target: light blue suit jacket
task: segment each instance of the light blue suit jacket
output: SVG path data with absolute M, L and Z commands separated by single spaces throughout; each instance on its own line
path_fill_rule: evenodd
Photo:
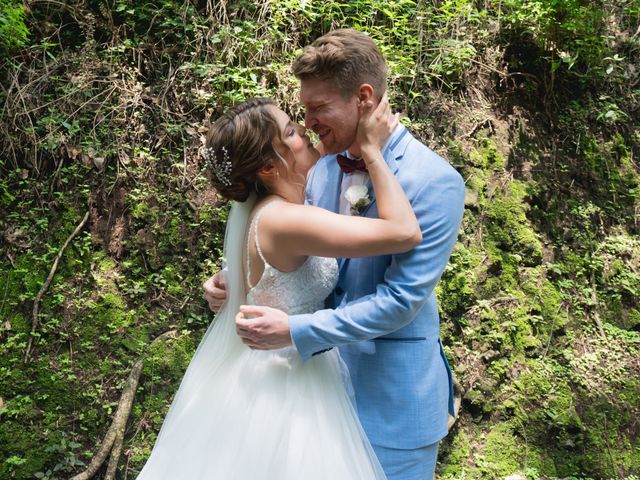
M 384 158 L 401 184 L 414 209 L 422 231 L 423 241 L 410 252 L 402 254 L 339 260 L 340 272 L 338 283 L 327 306 L 335 308 L 290 317 L 290 328 L 293 341 L 303 360 L 337 345 L 351 375 L 359 417 L 371 442 L 375 445 L 401 449 L 412 449 L 435 443 L 447 434 L 448 412 L 453 414 L 453 391 L 450 370 L 440 342 L 438 306 L 434 289 L 447 263 L 457 236 L 464 209 L 464 183 L 460 175 L 443 159 L 414 138 L 403 126 L 398 126 L 383 150 Z M 307 186 L 306 202 L 335 212 L 338 211 L 342 175 L 333 154 L 320 159 L 312 173 Z M 371 204 L 362 214 L 369 217 L 378 217 L 373 192 L 370 187 Z

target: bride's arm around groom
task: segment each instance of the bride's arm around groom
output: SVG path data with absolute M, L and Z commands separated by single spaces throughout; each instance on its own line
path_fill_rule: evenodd
M 434 289 L 447 263 L 457 237 L 464 204 L 464 185 L 459 174 L 438 156 L 406 133 L 405 138 L 386 159 L 398 169 L 396 174 L 410 201 L 420 224 L 423 241 L 409 252 L 390 256 L 347 259 L 341 262 L 341 276 L 334 295 L 335 309 L 328 309 L 309 314 L 290 317 L 291 336 L 298 352 L 305 359 L 317 352 L 336 346 L 369 340 L 396 332 L 393 337 L 424 337 L 437 339 L 439 335 L 437 319 L 429 329 L 407 335 L 397 335 L 398 331 L 408 326 L 421 314 L 426 313 L 425 308 L 431 302 L 435 302 Z M 314 192 L 315 183 L 312 179 L 311 198 L 321 198 L 322 192 Z M 395 157 L 403 148 L 407 148 L 401 156 Z M 375 216 L 375 212 L 368 211 L 367 215 Z

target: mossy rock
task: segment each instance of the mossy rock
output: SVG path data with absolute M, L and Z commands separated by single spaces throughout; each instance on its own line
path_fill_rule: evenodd
M 556 474 L 555 465 L 541 449 L 517 432 L 524 431 L 522 427 L 516 427 L 514 423 L 507 421 L 500 421 L 492 425 L 483 427 L 479 425 L 468 424 L 461 428 L 443 449 L 444 456 L 441 460 L 439 475 L 443 480 L 469 480 L 473 479 L 500 480 L 509 475 L 534 471 L 553 478 Z
M 487 200 L 485 205 L 488 219 L 488 231 L 490 238 L 500 249 L 514 253 L 519 254 L 520 260 L 524 265 L 533 266 L 540 264 L 542 257 L 542 245 L 537 234 L 530 224 L 526 216 L 527 206 L 525 199 L 527 192 L 526 185 L 514 179 L 510 184 L 505 193 L 497 192 L 495 196 Z
M 29 479 L 34 478 L 35 473 L 42 470 L 50 458 L 43 449 L 42 436 L 39 426 L 7 421 L 4 417 L 0 423 L 0 456 L 3 460 L 0 464 L 0 478 L 7 479 Z

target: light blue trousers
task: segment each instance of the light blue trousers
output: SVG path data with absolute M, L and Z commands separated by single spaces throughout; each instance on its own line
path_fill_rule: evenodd
M 418 449 L 405 450 L 389 448 L 373 445 L 374 450 L 383 468 L 388 480 L 433 480 L 437 458 L 439 441 L 435 443 Z

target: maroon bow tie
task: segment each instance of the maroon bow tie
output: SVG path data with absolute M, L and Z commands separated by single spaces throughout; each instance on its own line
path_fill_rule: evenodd
M 345 156 L 341 154 L 337 154 L 337 162 L 343 172 L 348 174 L 357 171 L 367 172 L 367 168 L 364 159 L 352 159 Z

